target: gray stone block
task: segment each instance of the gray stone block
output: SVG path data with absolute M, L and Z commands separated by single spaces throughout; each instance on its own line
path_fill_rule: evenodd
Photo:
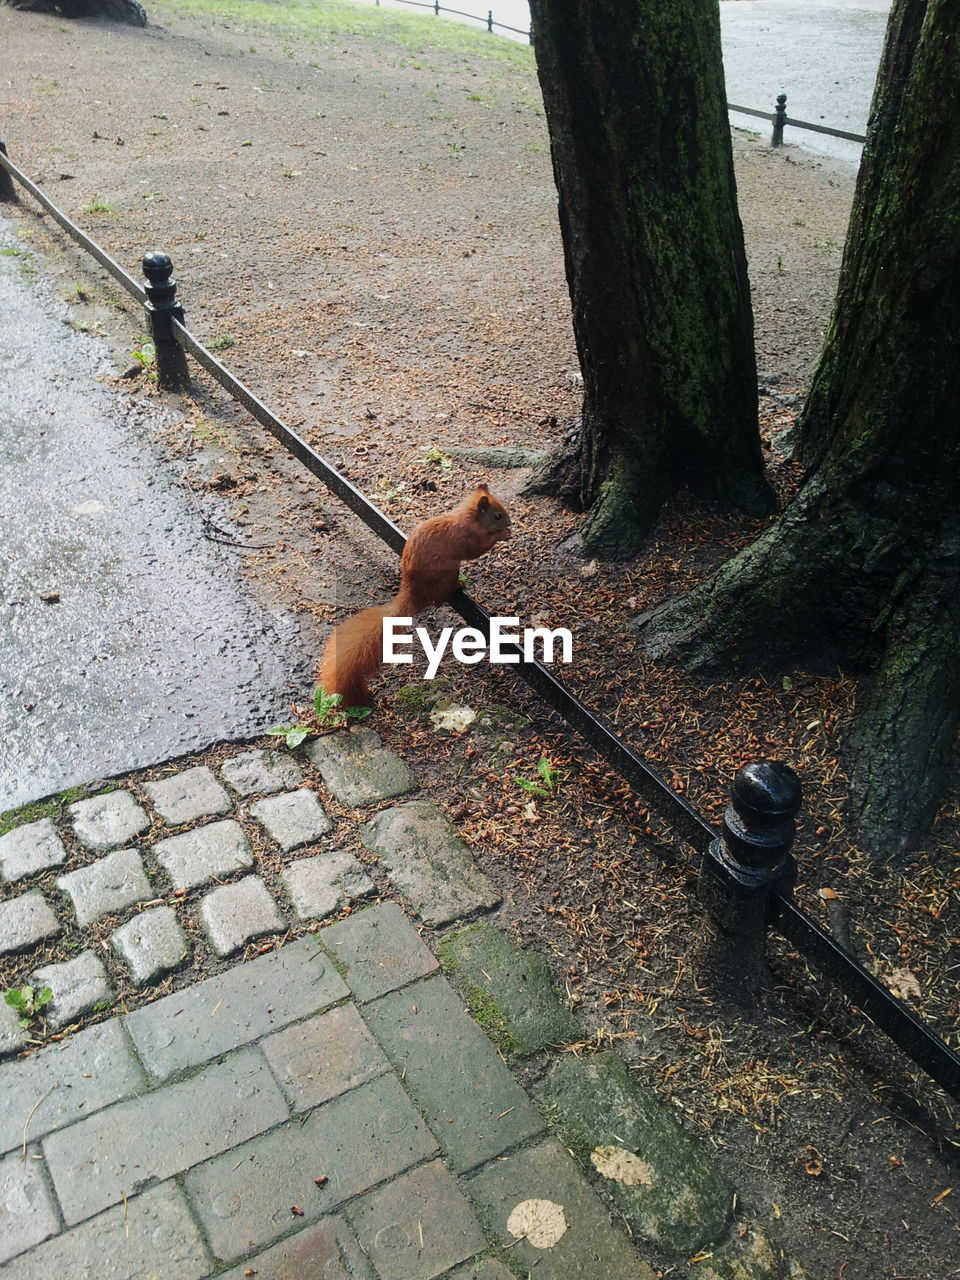
M 143 786 L 158 814 L 167 826 L 177 826 L 203 818 L 221 815 L 230 812 L 233 806 L 230 796 L 218 782 L 212 771 L 204 766 L 197 766 L 152 782 L 145 782 Z
M 315 1225 L 302 1230 L 224 1273 L 218 1275 L 217 1280 L 241 1280 L 254 1274 L 262 1280 L 377 1280 L 348 1223 L 339 1217 L 324 1218 Z
M 280 875 L 299 919 L 322 918 L 339 910 L 374 891 L 376 886 L 357 859 L 352 854 L 341 851 L 325 853 L 316 857 L 300 859 L 290 864 Z
M 228 1262 L 287 1233 L 294 1221 L 307 1225 L 373 1186 L 436 1154 L 434 1140 L 394 1077 L 384 1076 L 344 1095 L 277 1129 L 190 1170 L 183 1184 L 216 1256 Z M 303 1210 L 302 1219 L 290 1214 L 293 1204 Z M 317 1178 L 328 1179 L 318 1187 Z
M 396 903 L 386 902 L 321 930 L 318 937 L 323 946 L 329 950 L 344 969 L 351 988 L 360 1002 L 372 1000 L 436 970 L 438 963 Z
M 45 819 L 17 827 L 0 837 L 0 877 L 11 881 L 46 870 L 65 861 L 67 852 L 51 819 Z
M 189 952 L 189 944 L 179 924 L 174 909 L 166 907 L 157 907 L 138 914 L 111 935 L 111 942 L 126 964 L 134 981 L 140 986 L 177 967 Z
M 150 1189 L 60 1235 L 19 1257 L 8 1280 L 92 1280 L 128 1278 L 167 1277 L 171 1280 L 200 1280 L 210 1272 L 212 1263 L 177 1185 L 168 1182 Z
M 441 976 L 390 994 L 364 1008 L 362 1015 L 435 1133 L 446 1157 L 461 1172 L 477 1166 L 544 1129 L 541 1117 L 482 1031 L 466 1012 L 457 995 Z
M 145 873 L 141 859 L 134 849 L 118 850 L 95 862 L 58 878 L 57 886 L 67 894 L 72 901 L 78 924 L 85 927 L 106 915 L 112 914 L 136 903 L 151 900 L 155 895 Z
M 261 1047 L 294 1112 L 309 1109 L 362 1084 L 389 1070 L 389 1063 L 352 1004 L 347 1004 L 316 1017 L 289 1027 L 261 1041 Z
M 733 1189 L 713 1162 L 705 1145 L 682 1128 L 672 1112 L 653 1091 L 639 1085 L 621 1058 L 612 1052 L 558 1061 L 537 1094 L 562 1139 L 587 1168 L 594 1166 L 634 1235 L 646 1240 L 670 1256 L 687 1256 L 724 1234 L 732 1206 Z
M 468 848 L 442 813 L 429 802 L 416 801 L 381 811 L 361 828 L 361 840 L 365 847 L 376 853 L 396 886 L 427 924 L 437 926 L 496 905 L 500 897 L 491 881 L 478 869 Z
M 416 778 L 400 758 L 382 746 L 380 738 L 370 729 L 353 727 L 344 732 L 315 739 L 306 748 L 307 756 L 320 771 L 324 783 L 339 803 L 349 808 L 363 807 L 407 792 L 417 787 Z
M 225 820 L 205 825 L 179 835 L 166 838 L 154 845 L 155 854 L 170 878 L 175 889 L 189 889 L 226 876 L 253 863 L 253 853 L 239 823 L 233 820 Z
M 755 1224 L 739 1222 L 727 1241 L 703 1251 L 707 1256 L 693 1263 L 687 1272 L 687 1280 L 810 1280 L 804 1268 L 761 1228 Z
M 25 1161 L 21 1160 L 19 1150 L 0 1160 L 0 1265 L 44 1240 L 59 1229 L 59 1221 L 55 1204 L 41 1176 L 36 1149 L 30 1147 Z
M 146 813 L 129 792 L 118 790 L 74 803 L 69 806 L 69 811 L 72 816 L 77 837 L 87 847 L 97 851 L 124 845 L 149 828 L 150 820 Z
M 516 946 L 499 929 L 479 924 L 444 939 L 437 949 L 441 962 L 464 992 L 468 1004 L 481 1007 L 498 1022 L 493 1036 L 504 1050 L 526 1056 L 583 1037 L 575 1018 L 557 996 L 546 961 L 537 952 Z
M 286 924 L 275 901 L 264 883 L 259 877 L 250 875 L 233 884 L 223 886 L 207 894 L 200 904 L 199 913 L 202 926 L 211 946 L 218 955 L 225 956 L 231 954 L 253 939 L 267 934 L 284 932 Z
M 163 1079 L 216 1057 L 307 1016 L 322 1011 L 350 993 L 331 961 L 320 949 L 315 936 L 309 936 L 262 957 L 232 967 L 228 972 L 163 998 L 127 1015 L 124 1021 L 144 1065 L 154 1078 Z
M 514 1274 L 507 1269 L 502 1262 L 492 1258 L 485 1258 L 479 1260 L 468 1262 L 445 1274 L 440 1280 L 515 1280 Z
M 12 1151 L 21 1145 L 28 1116 L 27 1137 L 32 1141 L 132 1095 L 144 1087 L 145 1077 L 118 1019 L 112 1019 L 78 1032 L 23 1059 L 0 1066 L 0 1093 L 5 1103 L 0 1110 L 0 1152 Z
M 72 960 L 39 968 L 30 977 L 36 987 L 50 987 L 53 998 L 44 1011 L 48 1022 L 54 1029 L 70 1024 L 101 1002 L 111 1000 L 113 995 L 106 969 L 92 951 L 85 951 Z
M 15 1009 L 0 1000 L 0 1058 L 16 1052 L 23 1047 L 27 1039 L 27 1032 L 20 1024 L 20 1016 Z
M 439 1160 L 420 1168 L 404 1174 L 383 1188 L 370 1192 L 348 1207 L 346 1211 L 364 1249 L 372 1261 L 381 1280 L 432 1280 L 450 1267 L 478 1253 L 488 1244 L 471 1208 L 452 1176 Z
M 260 823 L 275 842 L 286 852 L 316 841 L 331 831 L 333 826 L 315 794 L 308 789 L 304 788 L 295 791 L 269 797 L 252 805 L 249 811 Z
M 224 762 L 220 769 L 221 777 L 242 796 L 273 793 L 299 786 L 303 777 L 303 771 L 293 758 L 275 750 L 253 750 L 236 756 Z
M 45 938 L 58 934 L 61 930 L 61 926 L 45 896 L 37 889 L 0 904 L 0 954 L 26 950 Z
M 47 1136 L 41 1144 L 66 1222 L 71 1225 L 117 1203 L 148 1181 L 162 1181 L 259 1134 L 286 1118 L 290 1112 L 262 1056 L 253 1048 L 244 1048 L 188 1079 L 115 1104 L 82 1121 Z
M 609 1214 L 566 1152 L 552 1140 L 495 1161 L 464 1184 L 481 1220 L 499 1243 L 510 1248 L 510 1258 L 523 1275 L 528 1271 L 539 1280 L 612 1280 L 654 1280 L 654 1271 L 640 1256 L 624 1232 L 612 1222 Z

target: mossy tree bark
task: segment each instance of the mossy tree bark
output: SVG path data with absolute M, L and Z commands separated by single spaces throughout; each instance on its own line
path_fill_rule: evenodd
M 833 317 L 799 430 L 799 452 L 811 472 L 798 498 L 760 538 L 687 596 L 660 608 L 638 623 L 643 644 L 651 653 L 704 669 L 768 669 L 829 660 L 869 673 L 853 735 L 852 808 L 872 849 L 885 858 L 917 846 L 937 808 L 960 721 L 960 119 L 956 110 L 956 87 L 960 82 L 960 7 L 952 0 L 898 0 L 891 14 Z
M 721 57 L 719 7 L 714 0 L 530 0 L 534 43 L 550 136 L 574 329 L 584 384 L 583 416 L 573 434 L 533 481 L 530 491 L 556 495 L 590 515 L 582 534 L 585 550 L 624 557 L 638 550 L 664 499 L 686 483 L 705 496 L 728 501 L 755 515 L 774 510 L 759 443 L 753 326 L 742 231 L 737 208 Z

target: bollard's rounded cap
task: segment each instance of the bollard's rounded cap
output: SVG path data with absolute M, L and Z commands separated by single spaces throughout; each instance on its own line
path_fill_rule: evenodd
M 148 254 L 143 258 L 142 269 L 145 276 L 153 283 L 162 283 L 168 280 L 172 273 L 173 267 L 171 259 L 165 252 L 153 252 Z
M 777 761 L 758 761 L 750 763 L 739 770 L 734 780 L 731 798 L 736 809 L 745 816 L 777 820 L 793 816 L 798 812 L 802 802 L 802 787 L 798 776 L 790 766 Z

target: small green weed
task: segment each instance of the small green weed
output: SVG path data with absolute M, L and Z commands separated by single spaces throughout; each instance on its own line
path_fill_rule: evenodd
M 208 344 L 210 351 L 218 351 L 225 350 L 235 345 L 236 340 L 234 336 L 230 335 L 225 335 L 219 338 L 211 340 Z
M 155 362 L 155 349 L 154 344 L 148 341 L 144 341 L 136 348 L 131 353 L 133 358 L 146 368 L 151 367 Z
M 95 195 L 92 202 L 81 211 L 85 214 L 89 214 L 110 213 L 114 212 L 113 206 L 102 196 Z
M 340 728 L 352 721 L 361 720 L 368 716 L 372 709 L 368 707 L 342 707 L 342 694 L 329 694 L 319 685 L 314 691 L 312 708 L 306 709 L 295 704 L 292 709 L 298 718 L 291 725 L 277 726 L 267 730 L 268 736 L 281 737 L 289 749 L 295 749 L 308 737 L 328 728 Z
M 453 464 L 453 460 L 451 455 L 445 453 L 437 446 L 432 446 L 425 451 L 422 460 L 425 463 L 434 463 L 438 465 L 442 471 L 449 471 Z
M 5 1003 L 15 1009 L 18 1014 L 20 1026 L 26 1028 L 34 1018 L 41 1015 L 44 1008 L 53 999 L 52 990 L 48 987 L 44 987 L 38 990 L 31 986 L 25 986 L 21 988 L 12 988 L 5 991 L 4 996 Z
M 515 778 L 516 783 L 524 790 L 539 797 L 547 797 L 555 790 L 557 779 L 557 774 L 550 761 L 547 757 L 541 757 L 537 766 L 537 772 L 540 782 L 520 777 Z

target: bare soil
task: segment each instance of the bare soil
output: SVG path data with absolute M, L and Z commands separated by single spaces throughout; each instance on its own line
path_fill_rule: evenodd
M 493 612 L 574 630 L 575 662 L 565 678 L 698 807 L 718 819 L 735 769 L 760 756 L 788 760 L 805 781 L 799 900 L 828 927 L 848 918 L 858 955 L 957 1045 L 960 914 L 959 802 L 950 800 L 928 845 L 906 870 L 871 867 L 844 822 L 844 736 L 856 703 L 856 682 L 843 673 L 790 672 L 781 680 L 704 685 L 641 659 L 626 628 L 631 615 L 693 582 L 755 534 L 762 525 L 680 495 L 665 513 L 645 555 L 629 565 L 584 564 L 561 547 L 579 519 L 551 503 L 519 496 L 527 471 L 482 471 L 449 455 L 462 445 L 549 448 L 577 410 L 579 393 L 545 124 L 529 51 L 367 9 L 354 26 L 325 33 L 268 4 L 192 15 L 181 0 L 153 4 L 146 31 L 0 9 L 0 113 L 10 156 L 135 277 L 143 253 L 160 248 L 172 256 L 189 325 L 258 394 L 405 528 L 453 504 L 472 481 L 485 478 L 514 511 L 515 539 L 473 570 L 473 591 Z M 400 676 L 389 674 L 374 724 L 425 778 L 425 789 L 459 825 L 505 896 L 496 923 L 546 955 L 586 1030 L 581 1052 L 612 1045 L 700 1131 L 739 1188 L 743 1211 L 764 1223 L 821 1280 L 929 1280 L 958 1274 L 958 1110 L 781 942 L 771 948 L 775 984 L 757 1011 L 734 1011 L 700 987 L 690 957 L 699 927 L 695 864 L 665 826 L 508 674 L 450 671 L 447 692 L 459 704 L 496 709 L 497 732 L 444 735 L 425 719 L 401 716 Z M 331 621 L 394 590 L 394 558 L 199 373 L 168 446 L 189 461 L 195 490 L 217 495 L 216 517 L 248 541 L 248 573 L 266 598 L 298 611 L 320 641 Z M 780 443 L 807 385 L 834 293 L 855 176 L 851 168 L 737 132 L 733 141 L 755 307 L 762 427 L 774 483 L 785 500 L 801 478 Z M 121 379 L 144 332 L 142 316 L 26 199 L 12 216 L 83 325 L 102 333 L 115 351 L 122 394 L 157 395 L 149 377 Z M 541 755 L 557 768 L 558 790 L 530 805 L 514 779 L 534 776 Z M 202 948 L 177 983 L 193 982 L 210 970 Z

